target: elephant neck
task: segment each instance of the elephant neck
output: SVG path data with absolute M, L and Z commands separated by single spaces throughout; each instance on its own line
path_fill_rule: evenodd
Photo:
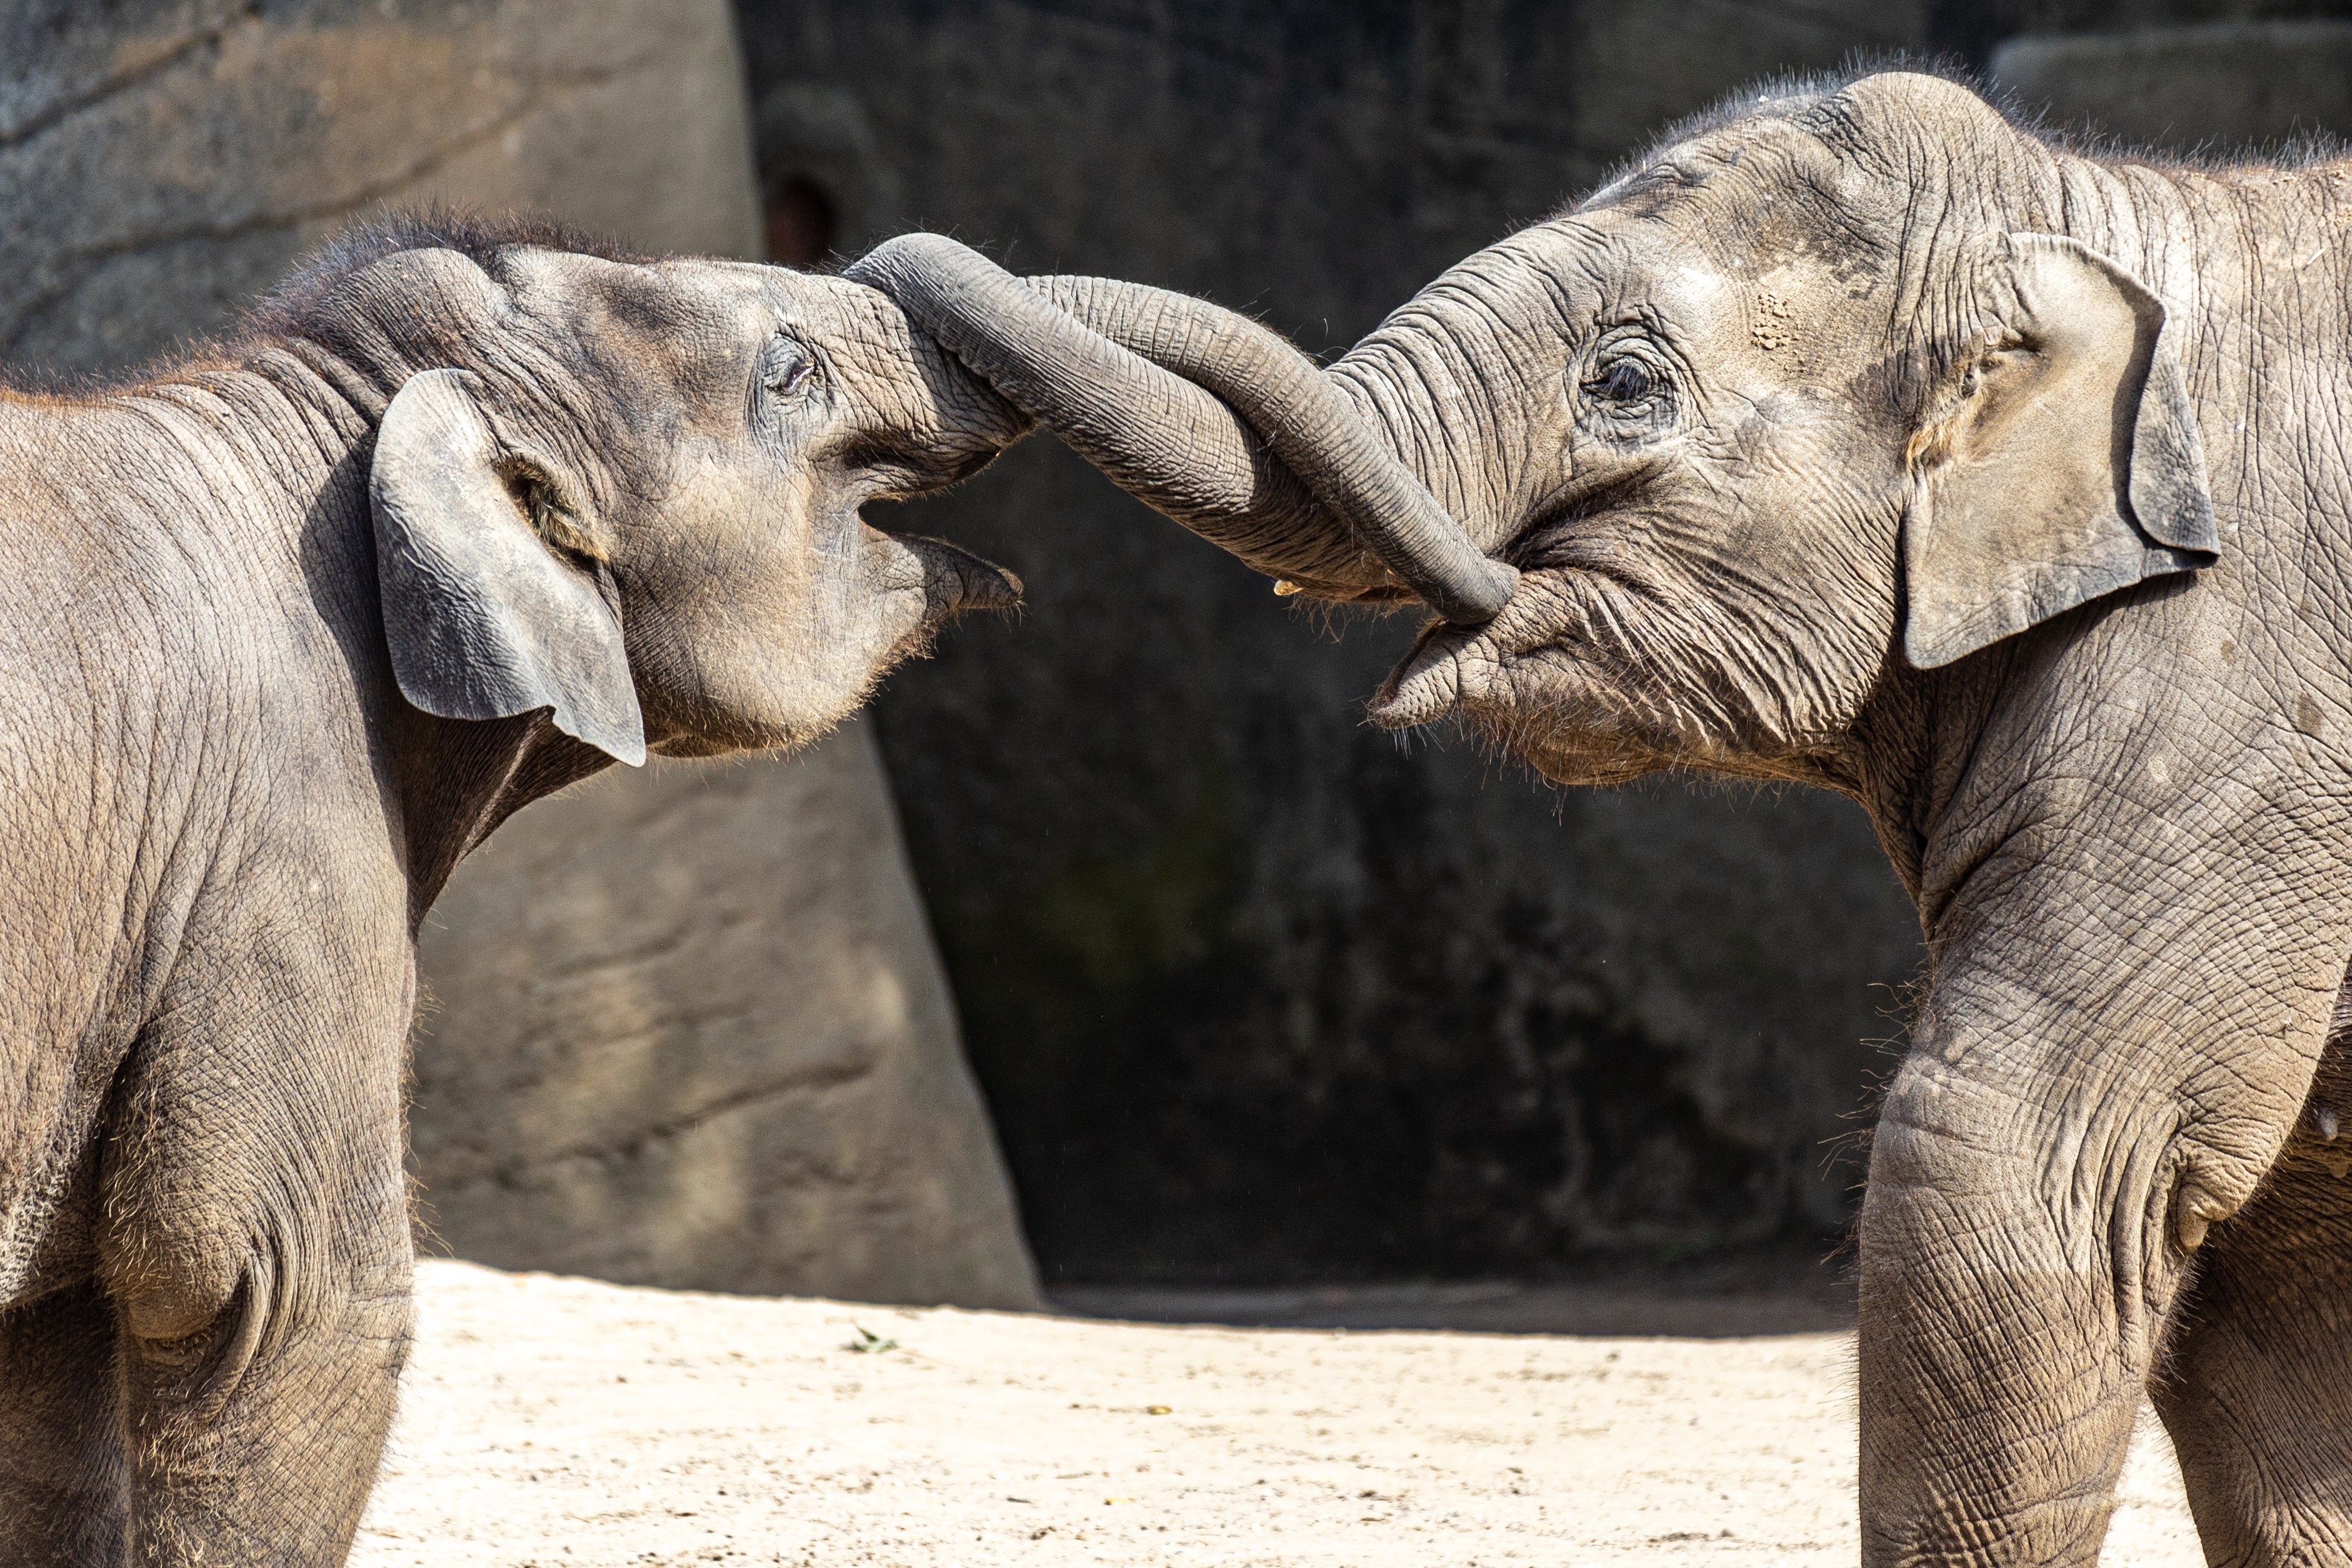
M 395 697 L 387 727 L 409 878 L 411 929 L 418 927 L 460 862 L 518 810 L 613 766 L 611 756 L 557 730 L 544 711 L 496 720 L 450 720 L 428 715 Z
M 196 531 L 186 554 L 222 562 L 216 598 L 249 609 L 277 601 L 277 616 L 321 624 L 336 644 L 398 815 L 394 830 L 408 875 L 411 928 L 422 921 L 459 862 L 517 810 L 609 767 L 610 757 L 556 730 L 543 713 L 492 721 L 446 720 L 421 712 L 402 697 L 391 668 L 382 624 L 368 480 L 377 423 L 403 377 L 396 367 L 352 367 L 312 343 L 296 340 L 241 345 L 232 360 L 188 364 L 109 399 L 173 433 L 187 471 L 166 481 L 183 501 L 177 526 Z
M 355 659 L 371 668 L 377 728 L 385 741 L 409 884 L 411 929 L 421 923 L 458 864 L 517 810 L 610 767 L 611 756 L 557 730 L 544 711 L 494 720 L 451 720 L 424 713 L 403 696 L 391 672 L 377 596 L 374 531 L 368 482 L 376 431 L 391 397 L 417 367 L 379 362 L 353 366 L 307 340 L 295 339 L 254 351 L 243 371 L 304 422 L 329 469 L 343 477 L 341 495 L 320 488 L 319 514 L 346 522 L 342 576 L 354 599 L 351 618 L 361 630 Z
M 2241 199 L 2228 179 L 2189 169 L 2096 159 L 2056 149 L 2001 127 L 1980 149 L 1975 168 L 1909 213 L 1912 277 L 1920 298 L 1937 298 L 1940 285 L 1968 275 L 1963 250 L 2006 233 L 2057 234 L 2078 241 L 2134 274 L 2165 302 L 2170 322 L 2189 329 L 2170 341 L 2192 383 L 2210 468 L 2233 422 L 2242 431 L 2233 392 L 2215 371 L 2232 352 L 2223 346 L 2243 315 L 2244 277 L 2225 209 Z M 2035 660 L 2045 659 L 2051 633 L 2027 631 L 1937 670 L 1914 670 L 1892 649 L 1877 687 L 1825 768 L 1825 782 L 1862 802 L 1931 940 L 1957 888 L 1972 873 L 1990 828 L 1990 758 L 2010 757 L 2038 695 Z M 1920 343 L 1949 327 L 1944 312 L 1920 311 Z M 2236 466 L 2225 452 L 2217 475 Z
M 1895 873 L 1932 934 L 1937 908 L 1930 883 L 1932 847 L 1946 839 L 1956 800 L 1991 727 L 2018 644 L 2013 639 L 1937 670 L 1917 671 L 1896 664 L 1862 710 L 1842 745 L 1821 760 L 1821 782 L 1861 803 Z

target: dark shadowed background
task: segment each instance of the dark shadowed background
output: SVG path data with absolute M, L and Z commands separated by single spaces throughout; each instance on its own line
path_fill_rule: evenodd
M 1410 618 L 1328 625 L 1272 598 L 1267 583 L 1142 509 L 1050 440 L 1034 440 L 964 491 L 890 523 L 949 535 L 1016 568 L 1029 586 L 1019 622 L 959 628 L 932 662 L 895 676 L 877 712 L 911 849 L 1040 1264 L 1049 1282 L 1553 1271 L 1604 1253 L 1656 1259 L 1761 1246 L 1822 1247 L 1850 1214 L 1858 1165 L 1840 1151 L 1918 957 L 1916 928 L 1858 810 L 1837 798 L 1666 783 L 1617 792 L 1558 793 L 1444 736 L 1400 742 L 1362 724 L 1360 706 L 1414 629 Z M 739 0 L 772 246 L 785 255 L 849 254 L 909 226 L 949 231 L 1020 270 L 1113 273 L 1247 308 L 1312 350 L 1341 350 L 1445 266 L 1575 196 L 1676 118 L 1771 73 L 1833 68 L 1857 53 L 1946 54 L 1980 69 L 2018 34 L 2096 35 L 2027 85 L 2172 140 L 2271 136 L 2340 118 L 2344 62 L 2324 57 L 2296 101 L 2249 93 L 2345 32 L 2278 26 L 2344 5 L 1873 0 Z M 2210 131 L 2160 118 L 2143 100 L 2234 48 L 2242 58 L 2204 95 Z

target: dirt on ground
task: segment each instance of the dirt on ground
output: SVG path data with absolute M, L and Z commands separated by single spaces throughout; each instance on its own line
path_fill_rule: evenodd
M 1666 1324 L 1682 1336 L 1190 1325 L 675 1293 L 436 1261 L 420 1266 L 421 1326 L 393 1446 L 352 1559 L 356 1565 L 784 1563 L 919 1568 L 1004 1564 L 1349 1565 L 1852 1563 L 1856 1558 L 1851 1332 L 1832 1326 L 1760 1333 L 1712 1332 L 1833 1314 L 1836 1303 L 1709 1300 L 1706 1295 L 1482 1287 L 1328 1292 L 1091 1293 L 1065 1306 L 1231 1320 Z M 2169 1448 L 2144 1417 L 2106 1559 L 2146 1568 L 2200 1563 Z

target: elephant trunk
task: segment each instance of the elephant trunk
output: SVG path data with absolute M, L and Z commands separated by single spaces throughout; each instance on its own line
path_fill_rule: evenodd
M 1563 323 L 1557 313 L 1557 277 L 1591 263 L 1573 253 L 1591 239 L 1571 226 L 1548 225 L 1508 239 L 1457 263 L 1320 374 L 1286 341 L 1248 320 L 1200 300 L 1134 285 L 1062 277 L 1027 279 L 1095 330 L 1145 358 L 1207 386 L 1257 427 L 1318 494 L 1324 491 L 1315 464 L 1371 465 L 1356 454 L 1366 449 L 1423 497 L 1452 537 L 1483 554 L 1511 539 L 1558 474 L 1562 453 L 1556 434 L 1538 429 L 1532 415 L 1553 401 L 1522 380 L 1524 367 L 1557 364 Z M 1214 345 L 1247 338 L 1258 340 L 1252 356 L 1223 355 Z M 1314 375 L 1312 403 L 1294 393 L 1287 376 Z M 1280 443 L 1286 427 L 1300 438 L 1293 445 Z
M 1485 556 L 1422 485 L 1367 429 L 1343 390 L 1285 340 L 1245 319 L 1185 297 L 1099 278 L 1018 279 L 943 235 L 910 235 L 885 243 L 852 267 L 848 276 L 888 293 L 910 317 L 1012 402 L 1043 421 L 1124 487 L 1255 566 L 1334 598 L 1401 582 L 1449 621 L 1475 624 L 1491 619 L 1509 596 L 1517 573 Z

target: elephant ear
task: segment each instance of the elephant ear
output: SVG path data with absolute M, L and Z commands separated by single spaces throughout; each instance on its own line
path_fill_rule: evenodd
M 1905 654 L 1919 669 L 1942 665 L 2088 601 L 2154 576 L 2210 566 L 2218 559 L 2218 543 L 2197 430 L 2163 303 L 2115 261 L 2063 236 L 2017 233 L 2007 236 L 1991 271 L 1992 328 L 1980 337 L 1955 402 L 1911 440 L 1903 557 L 1907 601 Z
M 422 711 L 454 719 L 484 720 L 550 709 L 556 727 L 635 767 L 646 757 L 643 724 L 618 616 L 588 570 L 561 557 L 550 540 L 541 490 L 548 477 L 505 449 L 475 399 L 471 375 L 439 369 L 411 377 L 391 402 L 379 427 L 370 477 L 383 617 L 394 670 L 404 696 Z

